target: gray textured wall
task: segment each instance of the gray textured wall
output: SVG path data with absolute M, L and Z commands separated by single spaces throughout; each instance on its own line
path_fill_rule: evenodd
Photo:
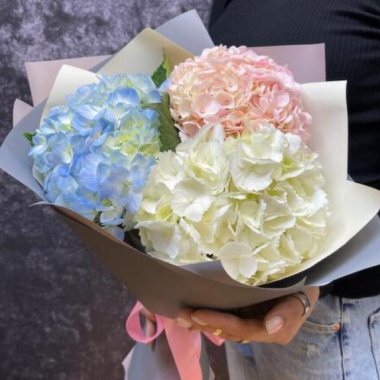
M 133 344 L 124 331 L 124 321 L 134 301 L 122 287 L 88 251 L 74 234 L 46 208 L 26 208 L 36 200 L 34 195 L 4 173 L 0 171 L 0 380 L 40 379 L 63 380 L 94 380 L 123 379 L 121 362 Z M 12 108 L 15 97 L 31 103 L 23 62 L 114 53 L 146 26 L 154 27 L 184 11 L 196 8 L 204 21 L 208 21 L 211 0 L 0 0 L 0 144 L 12 126 Z M 222 360 L 212 357 L 219 371 L 219 380 L 227 378 Z

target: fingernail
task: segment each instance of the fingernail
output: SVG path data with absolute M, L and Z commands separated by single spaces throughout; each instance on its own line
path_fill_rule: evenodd
M 179 326 L 183 327 L 188 328 L 192 326 L 192 324 L 186 320 L 180 317 L 178 317 L 177 319 L 176 317 L 176 322 Z
M 193 315 L 191 315 L 191 319 L 198 324 L 202 326 L 206 326 L 208 324 L 206 323 L 197 317 Z
M 281 329 L 284 323 L 283 319 L 281 317 L 277 316 L 271 318 L 265 322 L 265 326 L 268 333 L 269 334 L 273 334 L 275 333 Z

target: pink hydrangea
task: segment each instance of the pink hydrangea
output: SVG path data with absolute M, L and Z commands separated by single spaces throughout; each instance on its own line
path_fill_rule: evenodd
M 187 60 L 175 67 L 171 76 L 170 84 L 167 90 L 171 100 L 171 114 L 181 132 L 182 140 L 194 136 L 200 128 L 207 124 L 219 122 L 223 125 L 227 136 L 239 134 L 249 125 L 256 125 L 258 121 L 263 120 L 271 122 L 274 126 L 285 132 L 298 133 L 304 140 L 308 136 L 307 131 L 311 121 L 311 116 L 304 111 L 300 91 L 300 87 L 287 67 L 280 66 L 267 56 L 259 56 L 252 50 L 244 46 L 234 47 L 219 46 L 209 49 L 205 49 L 200 56 Z

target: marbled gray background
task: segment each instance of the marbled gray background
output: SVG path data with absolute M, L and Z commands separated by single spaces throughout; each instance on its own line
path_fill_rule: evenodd
M 42 379 L 57 380 L 88 380 L 123 379 L 121 362 L 132 346 L 132 342 L 124 330 L 124 321 L 134 301 L 122 287 L 86 249 L 76 236 L 47 208 L 26 208 L 36 200 L 35 195 L 4 173 L 0 171 L 0 380 Z M 114 53 L 146 26 L 154 27 L 187 10 L 195 8 L 207 24 L 212 0 L 0 0 L 0 144 L 12 126 L 12 108 L 15 97 L 31 103 L 31 99 L 24 70 L 24 62 Z M 219 373 L 218 380 L 227 379 L 223 357 L 220 352 L 211 359 Z

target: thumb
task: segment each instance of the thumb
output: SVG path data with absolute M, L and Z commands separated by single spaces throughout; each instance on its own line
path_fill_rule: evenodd
M 303 291 L 310 301 L 310 310 L 307 315 L 304 316 L 305 308 L 302 302 L 297 298 L 291 295 L 283 298 L 268 312 L 264 318 L 264 323 L 268 334 L 273 334 L 279 331 L 285 327 L 288 329 L 297 331 L 314 307 L 319 297 L 319 287 L 310 287 L 303 290 Z
M 285 297 L 278 303 L 268 312 L 264 318 L 264 324 L 268 334 L 270 335 L 278 332 L 285 327 L 291 326 L 299 322 L 299 325 L 301 325 L 303 321 L 302 316 L 304 312 L 304 308 L 301 302 L 297 298 L 293 297 Z

